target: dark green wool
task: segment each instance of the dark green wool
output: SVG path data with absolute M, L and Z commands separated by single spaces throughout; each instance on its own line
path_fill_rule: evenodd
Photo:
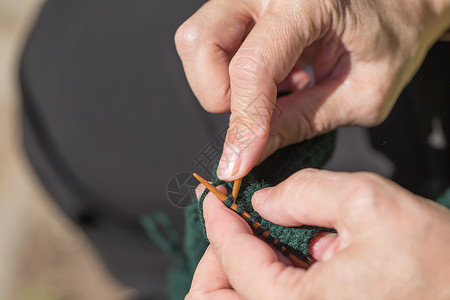
M 446 208 L 450 208 L 450 188 L 449 188 L 435 201 L 442 205 L 448 207 Z
M 241 213 L 245 210 L 250 216 L 250 223 L 259 222 L 262 228 L 269 231 L 272 237 L 279 239 L 283 243 L 289 246 L 304 255 L 310 257 L 309 244 L 312 238 L 320 231 L 329 231 L 329 229 L 308 226 L 292 227 L 286 227 L 275 224 L 261 217 L 253 208 L 251 201 L 252 196 L 256 191 L 264 188 L 270 186 L 270 185 L 263 181 L 259 182 L 254 182 L 244 179 L 241 186 L 240 192 L 236 200 L 237 207 L 236 212 Z M 224 182 L 215 177 L 212 185 L 222 185 L 227 188 L 229 197 L 224 204 L 230 208 L 233 203 L 233 199 L 231 195 L 232 187 L 232 182 Z M 208 190 L 205 191 L 200 198 L 198 204 L 199 214 L 202 213 L 201 209 L 202 209 L 204 198 L 208 194 Z M 202 232 L 206 239 L 206 232 L 204 224 L 204 219 L 200 218 L 201 222 Z
M 310 256 L 309 249 L 310 240 L 320 231 L 331 230 L 310 226 L 305 226 L 290 228 L 277 225 L 265 220 L 255 212 L 251 204 L 251 199 L 254 192 L 265 187 L 277 185 L 298 170 L 309 167 L 320 168 L 332 154 L 336 137 L 335 131 L 307 141 L 280 149 L 261 164 L 254 168 L 242 181 L 240 192 L 236 201 L 238 205 L 237 213 L 244 210 L 250 214 L 252 222 L 258 222 L 275 237 L 285 244 L 306 256 Z M 156 213 L 142 217 L 142 222 L 149 236 L 162 250 L 174 257 L 175 262 L 168 274 L 168 282 L 167 286 L 170 299 L 175 300 L 183 299 L 189 290 L 195 269 L 209 243 L 206 237 L 202 208 L 204 199 L 208 191 L 206 190 L 199 199 L 193 199 L 193 203 L 185 210 L 186 225 L 183 243 L 179 239 L 166 216 Z M 213 185 L 224 185 L 227 189 L 230 196 L 233 183 L 221 181 L 214 175 Z M 450 188 L 437 201 L 448 207 L 450 206 Z M 225 203 L 229 208 L 232 203 L 231 196 Z M 161 231 L 165 232 L 165 238 Z
M 286 244 L 306 255 L 310 255 L 308 248 L 310 240 L 318 233 L 318 228 L 305 226 L 293 228 L 288 228 L 274 224 L 262 218 L 256 213 L 251 205 L 251 198 L 254 192 L 264 187 L 276 185 L 300 169 L 309 167 L 320 168 L 326 162 L 333 152 L 336 136 L 335 131 L 307 141 L 280 149 L 261 164 L 254 168 L 242 181 L 240 192 L 236 201 L 240 210 L 245 210 L 250 214 L 253 221 L 260 222 L 263 228 L 269 230 L 272 234 Z M 168 286 L 170 298 L 174 300 L 183 299 L 189 289 L 193 274 L 197 265 L 209 243 L 206 237 L 202 207 L 207 191 L 205 191 L 198 201 L 194 199 L 193 204 L 186 209 L 186 229 L 184 239 L 184 251 L 180 258 L 177 258 L 175 264 L 170 273 Z M 220 181 L 215 174 L 213 181 L 214 185 L 224 184 L 231 195 L 232 183 Z M 231 206 L 231 198 L 226 203 Z

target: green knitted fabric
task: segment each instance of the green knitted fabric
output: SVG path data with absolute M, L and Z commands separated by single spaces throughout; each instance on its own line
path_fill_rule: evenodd
M 437 202 L 442 205 L 448 207 L 446 208 L 450 208 L 450 188 L 448 188 L 441 196 L 437 198 L 436 202 Z
M 205 238 L 199 225 L 202 221 L 198 212 L 197 205 L 190 205 L 185 212 L 186 225 L 183 244 L 180 243 L 180 240 L 167 216 L 162 213 L 154 213 L 145 215 L 141 218 L 141 222 L 151 240 L 152 240 L 166 253 L 174 258 L 174 262 L 167 275 L 167 284 L 166 288 L 170 299 L 183 299 L 189 290 L 193 275 L 197 265 L 204 253 L 209 243 L 207 239 Z
M 254 192 L 265 187 L 276 185 L 298 170 L 308 167 L 320 168 L 332 154 L 336 137 L 335 131 L 298 144 L 292 145 L 279 150 L 250 172 L 243 180 L 237 200 L 238 207 L 237 212 L 247 211 L 251 217 L 251 222 L 259 222 L 262 228 L 266 229 L 283 243 L 307 257 L 310 256 L 309 249 L 310 240 L 319 232 L 330 229 L 305 226 L 290 228 L 274 224 L 264 219 L 255 212 L 251 204 L 251 198 Z M 163 250 L 174 258 L 175 262 L 168 274 L 168 281 L 167 288 L 170 299 L 175 300 L 183 299 L 189 290 L 195 269 L 209 243 L 206 237 L 202 208 L 204 199 L 208 191 L 206 190 L 199 199 L 193 199 L 193 203 L 185 211 L 186 224 L 183 243 L 182 244 L 167 218 L 159 214 L 144 216 L 141 221 L 151 239 L 155 241 Z M 437 201 L 450 208 L 450 187 Z M 224 185 L 231 195 L 232 183 L 220 181 L 216 175 L 213 180 L 213 185 Z M 229 208 L 232 203 L 231 196 L 225 203 Z M 165 232 L 166 238 L 160 232 Z
M 282 243 L 287 245 L 307 257 L 310 257 L 309 244 L 312 238 L 320 231 L 329 231 L 329 229 L 308 226 L 294 227 L 286 227 L 275 224 L 261 217 L 253 208 L 251 201 L 252 196 L 256 191 L 269 186 L 271 186 L 264 181 L 253 181 L 254 177 L 249 175 L 250 179 L 244 178 L 241 187 L 240 192 L 236 200 L 237 207 L 236 212 L 241 213 L 245 211 L 250 214 L 250 223 L 259 222 L 262 228 L 269 231 L 273 237 L 279 239 Z M 226 206 L 230 208 L 233 203 L 233 199 L 231 195 L 232 187 L 232 182 L 224 182 L 215 177 L 213 183 L 214 186 L 222 185 L 227 188 L 229 197 L 225 203 Z M 203 201 L 208 193 L 206 189 L 199 200 L 198 206 L 199 210 L 199 216 L 202 212 Z M 200 219 L 203 236 L 206 238 L 206 233 L 203 216 Z
M 250 172 L 243 180 L 237 201 L 239 209 L 247 211 L 253 220 L 261 223 L 262 227 L 268 230 L 283 242 L 305 255 L 309 255 L 309 243 L 319 229 L 314 227 L 305 226 L 294 228 L 288 228 L 274 224 L 261 218 L 254 210 L 251 205 L 251 197 L 255 191 L 268 186 L 276 185 L 298 170 L 308 167 L 320 168 L 332 154 L 336 137 L 335 131 L 298 144 L 292 145 L 279 150 Z M 195 198 L 193 204 L 186 209 L 186 229 L 184 239 L 184 252 L 181 259 L 177 258 L 175 264 L 170 273 L 168 286 L 170 298 L 174 300 L 183 299 L 189 289 L 193 274 L 197 265 L 209 243 L 206 237 L 202 207 L 207 191 L 205 191 L 199 201 Z M 216 175 L 212 184 L 224 184 L 231 193 L 232 183 L 220 181 Z M 227 206 L 232 206 L 230 199 Z

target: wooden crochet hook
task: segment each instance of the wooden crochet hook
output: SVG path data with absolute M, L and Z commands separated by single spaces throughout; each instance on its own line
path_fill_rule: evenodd
M 267 242 L 272 245 L 284 255 L 290 258 L 294 265 L 301 268 L 307 269 L 311 266 L 314 261 L 310 258 L 300 253 L 291 247 L 283 243 L 278 239 L 273 237 L 269 231 L 264 229 L 259 222 L 253 222 L 250 215 L 245 210 L 241 213 L 237 211 L 238 206 L 235 202 L 229 207 L 243 218 L 253 229 L 254 233 L 260 236 Z M 220 200 L 224 202 L 229 198 L 221 192 L 215 187 L 208 182 L 196 173 L 193 173 L 193 176 L 201 183 Z M 239 190 L 241 182 L 236 185 L 236 190 Z M 235 185 L 233 185 L 233 192 L 235 189 Z M 232 194 L 235 201 L 237 194 L 237 192 L 236 197 Z

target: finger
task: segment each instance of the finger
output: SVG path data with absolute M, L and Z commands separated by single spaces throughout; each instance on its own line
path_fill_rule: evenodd
M 197 267 L 193 277 L 190 290 L 187 298 L 196 299 L 240 299 L 237 293 L 233 290 L 228 281 L 227 277 L 223 271 L 215 255 L 210 246 L 209 246 L 205 252 Z
M 198 201 L 200 200 L 201 196 L 206 188 L 203 184 L 199 184 L 195 189 L 195 191 L 196 197 Z
M 265 159 L 277 150 L 291 144 L 297 143 L 342 126 L 351 125 L 373 126 L 378 124 L 384 119 L 391 107 L 392 102 L 384 101 L 383 97 L 386 86 L 382 80 L 374 80 L 370 74 L 384 73 L 382 66 L 377 66 L 376 71 L 372 70 L 373 66 L 363 65 L 350 70 L 349 56 L 343 56 L 337 63 L 334 73 L 330 74 L 330 77 L 313 87 L 301 90 L 281 98 L 277 102 L 277 109 L 281 112 L 273 116 L 269 138 L 260 161 Z
M 375 227 L 373 226 L 378 223 L 381 216 L 386 218 L 397 209 L 396 203 L 401 200 L 391 195 L 402 195 L 406 192 L 382 177 L 369 173 L 348 173 L 309 169 L 304 169 L 294 174 L 278 185 L 272 188 L 268 188 L 258 191 L 253 195 L 252 204 L 261 216 L 277 224 L 288 226 L 296 226 L 303 224 L 334 228 L 342 235 L 351 231 L 360 233 Z M 391 191 L 395 189 L 395 194 Z
M 277 107 L 279 114 L 274 115 L 271 124 L 270 132 L 268 140 L 259 162 L 263 161 L 277 150 L 292 144 L 303 141 L 341 126 L 345 123 L 345 119 L 349 119 L 349 115 L 346 114 L 347 104 L 347 98 L 342 99 L 337 97 L 334 90 L 338 84 L 337 82 L 328 83 L 330 84 L 317 86 L 292 93 L 286 96 L 280 98 L 277 102 Z
M 175 35 L 175 42 L 178 53 L 182 61 L 185 72 L 191 88 L 202 105 L 207 111 L 218 113 L 229 111 L 230 107 L 230 86 L 228 69 L 231 58 L 240 45 L 259 12 L 256 1 L 238 1 L 212 0 L 203 5 L 197 12 L 180 26 Z
M 325 232 L 321 232 L 310 242 L 310 253 L 316 260 L 320 261 L 331 257 L 337 249 L 340 244 L 336 243 L 337 235 L 332 233 Z M 292 266 L 289 260 L 279 252 L 275 252 L 278 260 L 284 264 Z M 197 197 L 200 197 L 204 190 L 204 186 L 200 184 L 197 188 Z M 222 186 L 219 186 L 218 189 L 226 195 L 226 188 Z M 242 222 L 242 221 L 239 217 L 239 221 Z M 206 196 L 209 197 L 214 197 L 212 196 Z
M 276 85 L 284 80 L 292 69 L 302 52 L 303 48 L 320 36 L 323 24 L 314 24 L 317 15 L 323 13 L 320 3 L 312 5 L 310 1 L 274 1 L 269 3 L 261 17 L 248 35 L 231 61 L 229 69 L 231 94 L 231 107 L 230 126 L 228 130 L 223 152 L 218 169 L 218 175 L 221 179 L 229 181 L 245 176 L 256 163 L 261 155 L 269 135 L 270 123 L 275 103 L 277 90 Z M 326 23 L 327 17 L 320 16 Z
M 299 288 L 297 284 L 302 277 L 305 271 L 301 269 L 293 267 L 288 267 L 283 263 L 279 261 L 273 249 L 258 238 L 254 236 L 248 224 L 235 213 L 227 208 L 218 200 L 208 195 L 205 200 L 204 205 L 204 214 L 208 237 L 219 262 L 228 278 L 231 285 L 243 298 L 260 299 L 282 299 L 286 298 L 285 293 L 289 293 L 290 297 L 297 294 Z
M 326 257 L 326 253 L 331 251 L 332 249 L 336 249 L 338 244 L 337 237 L 338 239 L 338 235 L 334 233 L 324 232 L 320 232 L 311 240 L 309 248 L 311 254 L 317 261 L 321 261 L 325 259 Z

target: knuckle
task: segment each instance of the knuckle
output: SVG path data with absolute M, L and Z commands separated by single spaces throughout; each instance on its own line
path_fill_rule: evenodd
M 353 116 L 354 120 L 350 124 L 356 124 L 369 127 L 378 125 L 382 122 L 384 118 L 382 116 L 381 111 L 382 101 L 378 101 L 377 98 L 372 97 L 368 96 L 366 97 L 362 96 L 357 105 L 351 106 L 346 114 L 348 116 Z
M 215 83 L 211 83 L 207 86 L 213 86 L 216 88 L 212 89 L 204 90 L 201 99 L 199 98 L 201 104 L 203 108 L 207 111 L 211 113 L 224 113 L 229 112 L 231 103 L 230 96 L 230 91 L 229 84 L 216 86 Z
M 353 212 L 355 216 L 362 217 L 369 219 L 371 216 L 377 218 L 384 209 L 389 202 L 384 194 L 384 188 L 381 177 L 373 173 L 365 172 L 358 172 L 350 175 L 347 186 L 349 198 L 347 202 L 348 206 L 345 208 L 347 212 Z
M 355 173 L 351 175 L 349 180 L 348 187 L 350 191 L 351 199 L 355 201 L 361 201 L 362 204 L 371 204 L 370 200 L 374 197 L 374 184 L 371 176 L 365 173 Z
M 257 81 L 265 72 L 264 56 L 253 51 L 250 53 L 238 54 L 230 61 L 229 70 L 230 79 L 234 80 L 251 81 L 249 82 Z
M 310 180 L 312 180 L 314 176 L 318 174 L 319 170 L 312 168 L 305 168 L 295 173 L 285 181 L 281 184 L 285 184 L 288 186 L 282 186 L 286 189 L 300 189 L 300 190 L 305 186 L 309 184 Z
M 354 116 L 354 121 L 353 123 L 369 127 L 378 125 L 384 121 L 388 115 L 395 101 L 394 98 L 388 96 L 389 90 L 389 86 L 384 83 L 378 83 L 376 88 L 360 90 L 357 95 L 358 95 L 356 100 L 356 96 L 351 102 L 345 115 Z
M 200 32 L 199 27 L 194 20 L 188 19 L 178 28 L 175 34 L 174 38 L 176 47 L 179 53 L 181 54 L 194 48 L 198 45 Z
M 311 138 L 317 134 L 320 130 L 316 125 L 311 114 L 307 113 L 302 113 L 298 115 L 297 132 L 296 136 L 297 134 L 296 140 L 299 141 L 303 141 L 303 140 Z
M 388 115 L 388 111 L 385 107 L 385 101 L 379 97 L 379 99 L 375 98 L 374 97 L 372 101 L 368 101 L 366 106 L 363 108 L 359 107 L 358 111 L 360 116 L 358 123 L 365 126 L 371 127 L 376 126 L 380 124 L 385 120 Z
M 313 168 L 305 168 L 300 171 L 299 171 L 294 174 L 294 180 L 297 181 L 303 181 L 303 180 L 308 178 L 312 176 L 318 172 L 318 170 Z
M 224 113 L 229 110 L 229 106 L 228 102 L 230 101 L 225 102 L 225 101 L 208 100 L 206 101 L 201 101 L 200 103 L 204 110 L 205 110 L 210 113 Z M 222 100 L 223 100 L 223 98 L 219 99 Z
M 252 119 L 245 115 L 240 115 L 232 114 L 233 117 L 231 121 L 227 134 L 226 140 L 226 144 L 233 145 L 239 149 L 236 150 L 242 150 L 250 146 L 259 146 L 263 141 L 267 140 L 269 133 L 269 128 L 267 122 L 256 122 Z

